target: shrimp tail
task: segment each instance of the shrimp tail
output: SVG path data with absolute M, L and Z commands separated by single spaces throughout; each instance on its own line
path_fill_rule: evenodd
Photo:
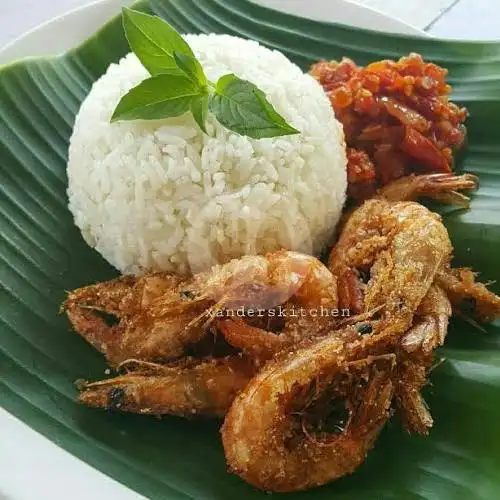
M 418 198 L 425 197 L 431 198 L 441 203 L 457 205 L 463 207 L 469 207 L 470 198 L 458 191 L 467 190 L 475 190 L 478 186 L 478 180 L 476 176 L 469 174 L 455 175 L 451 173 L 436 173 L 438 174 L 418 175 L 411 175 L 397 180 L 387 185 L 379 191 L 379 196 L 389 201 L 395 202 L 400 201 L 416 201 Z

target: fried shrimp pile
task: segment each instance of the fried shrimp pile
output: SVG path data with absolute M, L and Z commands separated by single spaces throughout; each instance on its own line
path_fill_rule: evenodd
M 214 321 L 221 317 L 237 317 L 242 310 L 246 314 L 283 308 L 317 305 L 332 309 L 337 307 L 337 291 L 335 279 L 324 265 L 315 258 L 294 252 L 280 251 L 264 256 L 246 256 L 188 278 L 165 273 L 157 273 L 137 278 L 126 276 L 107 282 L 81 288 L 71 292 L 62 307 L 76 331 L 105 356 L 113 367 L 131 358 L 146 361 L 170 361 L 183 356 L 212 332 Z M 279 328 L 282 340 L 296 341 L 298 336 L 312 334 L 330 326 L 322 317 L 282 316 L 283 324 L 272 326 L 271 321 L 277 316 L 258 314 L 256 318 L 268 329 Z
M 286 251 L 281 251 L 264 256 L 248 256 L 191 277 L 182 277 L 164 273 L 158 273 L 136 278 L 128 276 L 78 289 L 70 293 L 63 307 L 75 330 L 104 355 L 111 366 L 127 373 L 105 381 L 94 383 L 80 382 L 80 401 L 91 406 L 138 413 L 189 416 L 195 414 L 222 418 L 235 397 L 261 365 L 276 354 L 309 339 L 320 336 L 332 328 L 331 318 L 311 315 L 277 316 L 275 309 L 286 312 L 290 308 L 322 307 L 333 311 L 338 305 L 336 280 L 327 268 L 314 257 Z
M 162 273 L 121 278 L 71 291 L 63 307 L 74 328 L 121 373 L 107 380 L 95 382 L 79 381 L 80 401 L 88 406 L 151 415 L 201 416 L 223 418 L 222 439 L 229 469 L 260 490 L 283 492 L 302 490 L 324 484 L 355 471 L 364 460 L 386 422 L 396 410 L 408 432 L 427 434 L 434 421 L 421 393 L 433 363 L 435 349 L 444 343 L 453 312 L 471 315 L 478 321 L 490 321 L 500 316 L 500 298 L 487 289 L 470 269 L 453 269 L 451 263 L 453 248 L 441 218 L 416 201 L 423 196 L 467 207 L 468 198 L 459 191 L 473 189 L 478 185 L 475 176 L 444 173 L 404 177 L 382 188 L 377 195 L 345 215 L 339 237 L 330 254 L 327 267 L 313 257 L 283 250 L 263 256 L 247 256 L 190 277 Z M 319 310 L 350 310 L 350 316 L 317 314 Z M 306 311 L 305 315 L 275 314 L 294 308 Z

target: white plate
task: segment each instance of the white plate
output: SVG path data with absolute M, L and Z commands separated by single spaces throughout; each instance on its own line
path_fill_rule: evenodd
M 261 4 L 283 12 L 287 12 L 302 17 L 322 21 L 335 22 L 368 29 L 389 33 L 414 35 L 421 36 L 429 36 L 427 33 L 398 19 L 392 17 L 372 7 L 368 7 L 355 3 L 355 0 L 351 1 L 341 0 L 250 0 L 256 3 Z
M 134 0 L 100 0 L 73 10 L 41 25 L 28 32 L 10 43 L 0 50 L 0 64 L 5 64 L 14 60 L 30 56 L 43 56 L 61 53 L 79 44 L 93 33 L 108 20 L 115 16 L 123 5 L 130 5 Z M 318 20 L 336 22 L 384 32 L 428 36 L 425 32 L 376 10 L 345 0 L 252 0 L 257 3 L 300 16 Z
M 0 408 L 0 500 L 65 500 L 69 497 L 73 500 L 140 500 L 144 498 L 65 451 L 5 411 Z M 0 65 L 23 57 L 57 54 L 79 44 L 120 11 L 121 6 L 131 4 L 133 0 L 101 0 L 74 10 L 43 24 L 27 33 L 0 50 Z M 304 17 L 336 22 L 394 33 L 400 33 L 426 36 L 424 32 L 374 10 L 343 0 L 253 0 L 259 3 Z

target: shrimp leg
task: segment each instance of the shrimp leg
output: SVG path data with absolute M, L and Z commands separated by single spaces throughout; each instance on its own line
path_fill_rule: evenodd
M 398 365 L 395 382 L 396 401 L 400 409 L 405 427 L 408 431 L 426 435 L 433 422 L 432 416 L 421 395 L 422 388 L 426 385 L 428 371 L 432 365 L 434 352 L 437 347 L 443 344 L 447 333 L 449 319 L 452 312 L 451 305 L 446 293 L 438 286 L 434 284 L 422 302 L 417 311 L 413 325 L 403 337 L 398 350 Z
M 138 363 L 138 369 L 132 372 L 99 382 L 80 384 L 81 392 L 78 401 L 89 406 L 135 413 L 157 415 L 167 414 L 187 417 L 197 415 L 220 418 L 224 416 L 238 392 L 242 390 L 256 371 L 253 365 L 248 359 L 238 356 L 201 361 L 197 360 L 181 365 L 155 365 L 151 363 Z
M 476 281 L 476 275 L 471 269 L 465 268 L 452 269 L 447 267 L 437 274 L 436 280 L 448 295 L 454 307 L 465 314 L 475 316 L 479 321 L 486 322 L 490 322 L 500 317 L 500 297 L 492 292 L 483 284 Z
M 222 430 L 223 443 L 229 468 L 248 482 L 263 490 L 281 492 L 294 491 L 321 485 L 354 471 L 362 462 L 388 418 L 393 389 L 391 373 L 394 362 L 393 355 L 376 357 L 360 356 L 361 351 L 331 335 L 306 348 L 301 349 L 267 365 L 251 381 L 235 400 L 225 420 Z M 334 430 L 327 433 L 324 425 L 318 426 L 317 412 L 325 418 L 331 403 L 342 415 L 336 419 Z

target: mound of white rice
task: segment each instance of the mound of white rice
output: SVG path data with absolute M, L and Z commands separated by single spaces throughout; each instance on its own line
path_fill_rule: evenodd
M 289 123 L 302 132 L 298 135 L 255 140 L 228 131 L 210 117 L 207 136 L 203 134 L 189 114 L 173 119 L 108 123 L 121 96 L 149 75 L 135 56 L 131 53 L 110 68 L 94 85 L 78 112 L 69 149 L 68 178 L 69 207 L 86 241 L 122 272 L 135 274 L 150 270 L 198 271 L 216 262 L 223 262 L 235 257 L 283 248 L 312 253 L 318 252 L 330 239 L 344 204 L 346 184 L 346 162 L 343 132 L 320 85 L 279 52 L 267 49 L 255 42 L 228 35 L 187 35 L 186 39 L 201 62 L 209 79 L 215 82 L 222 74 L 233 73 L 254 83 L 264 91 L 270 101 Z

